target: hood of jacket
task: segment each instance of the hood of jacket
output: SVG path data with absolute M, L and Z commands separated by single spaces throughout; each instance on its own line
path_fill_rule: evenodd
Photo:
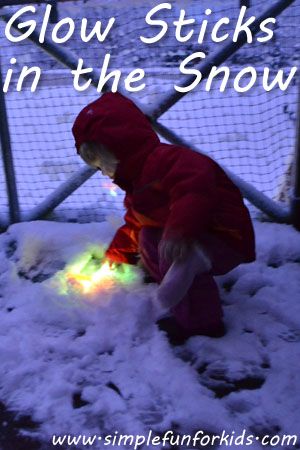
M 74 123 L 72 130 L 75 140 L 75 144 L 78 153 L 81 145 L 85 142 L 93 142 L 105 145 L 116 157 L 119 161 L 114 179 L 115 183 L 125 190 L 130 191 L 141 172 L 145 161 L 149 155 L 160 142 L 158 137 L 154 131 L 149 120 L 139 108 L 130 100 L 121 94 L 112 92 L 103 94 L 100 98 L 86 106 L 79 114 Z

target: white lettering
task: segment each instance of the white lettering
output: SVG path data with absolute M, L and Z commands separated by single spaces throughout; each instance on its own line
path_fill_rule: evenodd
M 91 79 L 90 79 L 80 86 L 79 83 L 80 76 L 82 76 L 85 74 L 92 72 L 94 70 L 91 68 L 83 68 L 83 60 L 81 57 L 78 61 L 78 65 L 76 70 L 72 70 L 71 72 L 74 77 L 73 85 L 75 90 L 79 92 L 81 92 L 85 90 L 89 87 L 91 83 Z
M 262 42 L 266 42 L 272 39 L 274 32 L 273 30 L 268 28 L 266 25 L 270 23 L 276 24 L 276 19 L 274 18 L 268 18 L 261 22 L 260 27 L 261 31 L 267 34 L 266 35 L 266 36 L 257 38 L 257 41 Z
M 97 92 L 101 92 L 104 86 L 110 78 L 114 78 L 111 89 L 112 92 L 116 92 L 118 88 L 118 86 L 121 76 L 121 71 L 119 70 L 115 70 L 108 74 L 106 74 L 108 68 L 111 55 L 110 54 L 106 54 L 104 60 L 103 66 L 102 67 L 100 76 L 97 88 Z
M 245 32 L 247 36 L 247 41 L 248 43 L 252 43 L 253 39 L 252 32 L 249 27 L 255 20 L 256 18 L 255 16 L 251 16 L 244 24 L 243 21 L 247 9 L 246 5 L 241 7 L 237 23 L 235 29 L 233 37 L 233 42 L 237 42 L 238 39 L 241 32 Z
M 87 36 L 87 19 L 85 18 L 82 19 L 81 38 L 83 42 L 89 42 L 94 35 L 96 34 L 97 38 L 99 42 L 104 42 L 106 38 L 111 30 L 115 22 L 115 18 L 111 17 L 113 18 L 110 18 L 108 24 L 103 33 L 101 33 L 101 25 L 102 27 L 101 21 L 97 21 L 93 28 L 91 32 Z
M 14 25 L 14 22 L 23 14 L 28 13 L 26 12 L 31 12 L 35 13 L 36 10 L 34 6 L 27 6 L 22 8 L 14 14 L 8 22 L 5 28 L 5 35 L 8 40 L 12 42 L 19 42 L 24 40 L 29 37 L 31 33 L 35 30 L 36 26 L 36 22 L 35 20 L 31 20 L 24 22 L 18 24 L 17 29 L 21 30 L 26 27 L 29 27 L 27 31 L 19 36 L 13 36 L 11 33 L 11 27 L 15 26 Z
M 46 32 L 50 17 L 52 8 L 52 5 L 48 4 L 46 7 L 46 8 L 42 24 L 39 37 L 39 42 L 44 44 Z
M 201 44 L 203 43 L 207 27 L 208 24 L 208 20 L 203 20 L 200 31 L 198 37 L 198 43 Z M 211 14 L 212 12 L 212 10 L 210 9 L 206 9 L 205 13 L 207 16 Z
M 202 75 L 200 71 L 196 69 L 190 68 L 187 69 L 185 66 L 189 63 L 196 58 L 200 58 L 202 59 L 206 57 L 206 56 L 204 52 L 196 52 L 194 53 L 183 60 L 180 65 L 180 71 L 182 74 L 189 75 L 195 75 L 195 80 L 189 85 L 185 87 L 174 85 L 175 90 L 179 92 L 185 93 L 189 92 L 195 88 L 200 82 L 202 78 Z
M 39 67 L 35 67 L 29 68 L 26 66 L 24 66 L 21 72 L 17 85 L 17 90 L 18 92 L 22 90 L 23 84 L 24 81 L 28 74 L 35 73 L 34 79 L 31 86 L 31 92 L 35 92 L 41 76 L 41 70 Z
M 242 93 L 247 91 L 251 89 L 255 83 L 257 79 L 257 73 L 254 67 L 249 66 L 241 70 L 234 80 L 234 88 L 236 92 Z M 240 82 L 241 80 L 246 74 L 250 74 L 250 79 L 248 83 L 243 87 L 240 86 Z
M 229 18 L 225 17 L 224 17 L 217 22 L 213 28 L 211 35 L 212 40 L 217 43 L 217 42 L 221 42 L 227 39 L 229 35 L 229 33 L 226 33 L 221 36 L 218 37 L 217 34 L 221 26 L 225 24 L 229 24 L 230 22 Z
M 74 21 L 70 18 L 65 18 L 58 22 L 54 27 L 52 31 L 52 38 L 53 42 L 58 43 L 58 44 L 67 42 L 71 37 L 73 34 L 75 30 L 75 25 Z M 69 26 L 68 27 L 68 30 L 64 37 L 58 38 L 58 33 L 60 29 L 60 28 L 65 25 Z
M 151 38 L 140 36 L 140 38 L 143 42 L 147 44 L 151 44 L 157 42 L 165 35 L 168 30 L 168 24 L 163 20 L 152 20 L 152 15 L 153 15 L 157 12 L 163 9 L 172 9 L 172 5 L 169 3 L 162 3 L 151 9 L 147 14 L 145 20 L 148 25 L 159 26 L 162 28 L 160 32 L 155 36 Z
M 13 73 L 13 69 L 9 68 L 11 69 L 8 69 L 5 79 L 5 81 L 3 87 L 3 92 L 7 94 L 10 84 Z M 10 60 L 10 64 L 16 64 L 17 61 L 16 58 L 11 58 Z
M 273 81 L 269 82 L 270 73 L 270 69 L 266 67 L 265 69 L 264 67 L 263 82 L 263 87 L 267 92 L 271 91 L 278 83 L 280 90 L 285 91 L 288 87 L 290 83 L 295 75 L 297 71 L 297 67 L 295 66 L 290 69 L 290 72 L 286 81 L 283 81 L 283 75 L 284 73 L 282 69 L 280 69 L 273 80 Z
M 206 84 L 206 91 L 210 91 L 213 79 L 223 72 L 224 73 L 224 77 L 221 83 L 220 90 L 220 92 L 224 92 L 228 83 L 230 75 L 230 71 L 229 67 L 224 66 L 219 68 L 217 66 L 213 66 L 208 77 Z
M 178 21 L 174 21 L 173 23 L 176 27 L 175 34 L 175 36 L 178 42 L 185 42 L 189 40 L 192 36 L 195 30 L 191 30 L 185 37 L 181 36 L 181 33 L 183 26 L 189 25 L 195 23 L 195 19 L 185 19 L 185 10 L 181 9 L 180 14 Z
M 139 84 L 141 85 L 134 87 L 130 84 L 135 83 L 143 79 L 145 75 L 145 73 L 143 69 L 135 69 L 126 77 L 125 82 L 125 89 L 129 92 L 136 92 L 140 91 L 144 89 L 146 85 L 145 83 Z

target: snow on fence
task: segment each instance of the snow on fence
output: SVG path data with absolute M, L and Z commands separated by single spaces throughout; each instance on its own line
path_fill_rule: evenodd
M 12 77 L 12 83 L 5 97 L 20 210 L 22 220 L 37 218 L 55 207 L 54 218 L 72 221 L 83 221 L 99 220 L 116 211 L 122 212 L 123 194 L 106 179 L 84 167 L 75 152 L 71 131 L 72 124 L 80 109 L 99 95 L 93 86 L 83 92 L 77 92 L 72 86 L 70 70 L 62 69 L 59 59 L 70 68 L 79 56 L 85 55 L 86 64 L 97 67 L 97 61 L 107 51 L 116 56 L 111 67 L 123 68 L 123 77 L 134 67 L 147 67 L 146 88 L 132 97 L 147 111 L 154 116 L 153 125 L 165 140 L 186 142 L 191 147 L 209 154 L 230 172 L 246 197 L 278 219 L 289 220 L 287 205 L 278 203 L 288 200 L 288 184 L 294 157 L 296 121 L 297 87 L 294 80 L 287 91 L 283 92 L 278 89 L 266 93 L 260 85 L 265 60 L 272 67 L 271 74 L 280 68 L 289 67 L 297 62 L 296 46 L 300 11 L 296 1 L 281 14 L 278 20 L 276 39 L 267 46 L 249 45 L 228 49 L 227 56 L 232 56 L 227 64 L 232 67 L 229 88 L 220 94 L 220 79 L 212 83 L 212 88 L 208 93 L 201 85 L 186 95 L 172 99 L 170 93 L 174 84 L 182 82 L 178 61 L 195 50 L 190 42 L 186 48 L 179 47 L 173 36 L 168 36 L 164 42 L 149 46 L 135 46 L 137 33 L 141 34 L 145 27 L 143 21 L 148 4 L 127 9 L 115 7 L 113 2 L 99 9 L 98 15 L 115 16 L 120 21 L 114 41 L 109 40 L 101 50 L 90 43 L 88 47 L 75 40 L 69 47 L 44 45 L 50 56 L 28 39 L 17 45 L 4 41 L 2 48 L 2 74 L 11 68 L 10 58 L 15 57 L 17 68 L 34 63 L 44 68 L 39 88 L 33 94 L 28 83 L 20 93 L 16 91 L 17 77 Z M 237 93 L 232 87 L 232 80 L 243 65 L 248 64 L 250 60 L 255 65 L 258 75 L 256 87 L 245 93 Z M 97 8 L 80 1 L 58 4 L 58 13 L 63 17 L 70 15 L 76 20 L 83 16 L 95 20 Z M 219 16 L 237 16 L 239 2 L 231 0 L 226 5 L 218 0 L 213 11 Z M 4 176 L 0 182 L 0 218 L 3 223 L 8 222 L 9 207 Z M 205 51 L 213 55 L 222 55 L 225 46 L 204 42 Z M 205 7 L 206 1 L 197 11 L 197 2 L 191 1 L 188 10 L 198 16 Z M 261 7 L 258 2 L 253 2 L 251 12 L 256 15 L 261 14 Z M 37 18 L 42 17 L 45 6 L 41 5 L 37 10 Z M 0 13 L 7 16 L 9 10 L 5 7 Z M 172 19 L 176 19 L 176 8 L 173 8 Z M 2 35 L 5 25 L 3 21 L 0 31 Z

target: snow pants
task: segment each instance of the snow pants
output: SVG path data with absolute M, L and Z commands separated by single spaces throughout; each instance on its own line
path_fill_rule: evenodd
M 225 274 L 243 262 L 243 256 L 239 255 L 227 245 L 211 234 L 207 234 L 203 236 L 203 241 L 199 244 L 209 257 L 212 263 L 212 269 L 207 273 L 202 273 L 196 276 L 187 294 L 176 306 L 172 308 L 172 314 L 176 321 L 183 329 L 192 334 L 196 334 L 209 333 L 221 325 L 223 313 L 218 288 L 213 276 Z M 143 227 L 140 233 L 139 238 L 140 254 L 143 265 L 156 282 L 160 283 L 171 264 L 159 259 L 158 246 L 163 234 L 163 229 L 148 227 Z

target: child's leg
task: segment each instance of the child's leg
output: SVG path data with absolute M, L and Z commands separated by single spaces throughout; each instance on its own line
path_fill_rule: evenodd
M 190 331 L 194 334 L 202 332 L 204 333 L 218 326 L 222 320 L 222 310 L 217 286 L 211 274 L 202 274 L 197 276 L 187 294 L 177 306 L 173 308 L 172 312 L 177 322 L 186 331 Z M 162 230 L 148 227 L 144 227 L 141 231 L 140 236 L 140 251 L 142 262 L 153 278 L 159 283 L 161 282 L 170 265 L 164 261 L 159 261 L 158 247 L 162 234 Z
M 222 318 L 223 314 L 221 304 L 218 288 L 211 274 L 205 273 L 197 276 L 187 294 L 181 302 L 172 309 L 172 312 L 178 324 L 191 334 L 218 334 L 218 333 L 222 327 Z
M 223 314 L 218 287 L 212 275 L 220 275 L 228 272 L 238 265 L 244 262 L 243 257 L 213 235 L 209 234 L 203 236 L 203 241 L 199 244 L 210 258 L 212 265 L 212 270 L 208 273 L 199 274 L 195 279 L 187 295 L 172 311 L 178 323 L 185 329 L 187 329 L 194 334 L 213 334 L 219 330 L 222 323 L 222 318 Z
M 217 334 L 222 326 L 222 318 L 223 314 L 218 289 L 212 274 L 225 273 L 243 261 L 226 246 L 219 242 L 215 242 L 214 237 L 208 236 L 203 247 L 211 259 L 213 266 L 213 270 L 209 273 L 199 274 L 194 281 L 186 296 L 172 310 L 174 317 L 179 325 L 187 335 L 200 334 L 205 334 L 212 335 Z M 140 252 L 142 261 L 145 267 L 157 282 L 161 282 L 170 265 L 164 261 L 159 261 L 158 247 L 162 234 L 162 230 L 148 227 L 144 227 L 141 231 L 140 236 Z

